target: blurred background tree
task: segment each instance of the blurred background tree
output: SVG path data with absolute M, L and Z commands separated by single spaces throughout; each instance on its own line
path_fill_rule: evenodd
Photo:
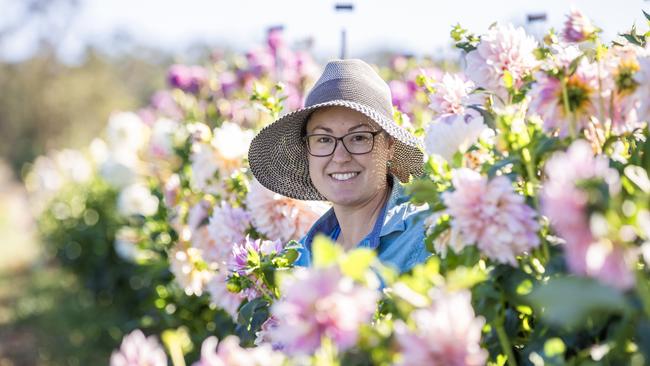
M 59 56 L 58 43 L 66 37 L 67 26 L 77 14 L 80 4 L 79 0 L 27 0 L 16 3 L 15 15 L 0 28 L 0 47 L 25 32 L 36 32 L 38 51 L 28 59 L 17 62 L 0 61 L 0 156 L 9 162 L 15 173 L 19 173 L 23 164 L 50 149 L 66 146 L 74 147 L 83 146 L 99 133 L 110 113 L 116 110 L 128 110 L 145 104 L 154 90 L 164 85 L 164 71 L 172 59 L 158 51 L 130 46 L 128 53 L 119 51 L 130 41 L 128 37 L 117 35 L 106 49 L 117 51 L 110 55 L 87 45 L 82 57 L 73 64 L 62 61 Z

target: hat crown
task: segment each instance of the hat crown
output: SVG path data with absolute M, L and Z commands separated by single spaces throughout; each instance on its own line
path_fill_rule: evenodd
M 335 100 L 344 100 L 365 105 L 374 109 L 388 119 L 392 119 L 392 98 L 389 86 L 370 65 L 359 59 L 337 60 L 328 62 L 322 74 L 310 91 L 305 100 L 305 107 Z

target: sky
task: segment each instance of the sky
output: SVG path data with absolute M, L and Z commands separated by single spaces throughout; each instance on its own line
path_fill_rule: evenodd
M 547 21 L 543 24 L 536 24 L 537 28 L 555 27 L 559 29 L 572 6 L 581 10 L 603 29 L 605 39 L 610 40 L 619 32 L 628 31 L 634 22 L 644 31 L 648 28 L 641 10 L 650 11 L 650 2 L 641 0 L 555 0 L 533 1 L 497 0 L 491 1 L 469 0 L 350 0 L 341 2 L 354 4 L 354 11 L 345 13 L 334 11 L 334 5 L 339 2 L 326 0 L 240 0 L 227 2 L 220 0 L 79 0 L 80 10 L 74 18 L 60 21 L 67 30 L 57 42 L 60 54 L 64 59 L 73 60 L 81 55 L 86 44 L 109 45 L 115 34 L 121 34 L 140 44 L 156 47 L 179 54 L 191 44 L 225 44 L 237 50 L 243 51 L 263 42 L 267 26 L 283 25 L 285 36 L 291 44 L 310 37 L 314 40 L 312 51 L 318 58 L 338 57 L 340 46 L 340 29 L 345 26 L 348 39 L 348 57 L 354 57 L 381 48 L 418 55 L 437 55 L 449 51 L 449 31 L 454 24 L 458 23 L 479 34 L 494 22 L 511 22 L 516 25 L 525 25 L 527 14 L 546 13 Z M 33 24 L 0 44 L 0 57 L 9 60 L 20 60 L 32 54 L 39 46 L 34 40 L 37 29 L 43 30 L 43 25 Z M 21 0 L 0 0 L 0 9 L 4 9 L 7 15 L 0 18 L 0 28 L 6 19 L 11 19 L 12 3 Z

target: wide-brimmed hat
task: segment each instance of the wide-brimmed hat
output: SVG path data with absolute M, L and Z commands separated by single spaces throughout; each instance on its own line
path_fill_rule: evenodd
M 321 76 L 307 95 L 304 108 L 288 113 L 261 130 L 252 141 L 249 150 L 249 164 L 254 177 L 264 186 L 274 192 L 290 197 L 303 200 L 327 200 L 315 188 L 310 178 L 308 166 L 308 152 L 303 139 L 304 126 L 311 113 L 320 108 L 331 106 L 343 106 L 362 113 L 374 121 L 395 140 L 394 153 L 390 166 L 390 173 L 403 182 L 408 182 L 410 175 L 418 176 L 422 174 L 423 160 L 421 141 L 395 122 L 392 116 L 392 99 L 389 87 L 370 65 L 359 59 L 329 61 Z

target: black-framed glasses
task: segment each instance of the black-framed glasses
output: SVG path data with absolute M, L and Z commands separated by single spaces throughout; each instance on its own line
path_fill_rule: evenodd
M 304 137 L 308 151 L 312 155 L 318 157 L 325 157 L 333 154 L 340 140 L 347 152 L 354 155 L 358 155 L 370 153 L 374 147 L 374 137 L 383 131 L 364 131 L 352 132 L 340 137 L 336 137 L 328 134 L 311 134 Z

